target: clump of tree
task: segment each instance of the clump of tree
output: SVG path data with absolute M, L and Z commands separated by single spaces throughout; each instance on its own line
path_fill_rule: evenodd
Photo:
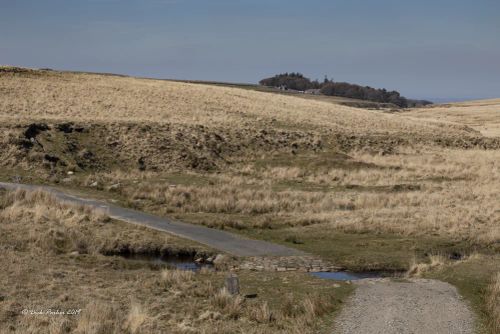
M 320 85 L 318 81 L 312 81 L 301 74 L 292 72 L 293 73 L 287 73 L 279 74 L 269 78 L 263 79 L 259 82 L 262 85 L 272 87 L 278 87 L 283 89 L 287 89 L 300 91 L 304 91 L 310 89 L 319 89 Z
M 400 93 L 396 91 L 388 91 L 385 89 L 377 89 L 367 86 L 362 86 L 354 84 L 350 84 L 345 82 L 336 82 L 330 81 L 321 87 L 321 93 L 330 96 L 337 96 L 384 103 L 391 103 L 401 107 L 408 107 L 408 100 L 400 95 Z
M 326 77 L 321 83 L 317 80 L 313 81 L 299 73 L 283 73 L 272 77 L 263 79 L 259 83 L 264 86 L 275 87 L 287 90 L 306 91 L 312 89 L 318 90 L 321 94 L 329 96 L 336 96 L 364 100 L 382 103 L 388 103 L 396 105 L 400 107 L 412 107 L 432 104 L 432 102 L 423 100 L 411 100 L 401 96 L 399 92 L 395 91 L 388 91 L 385 89 L 378 89 L 367 86 L 363 86 L 342 82 L 336 82 Z

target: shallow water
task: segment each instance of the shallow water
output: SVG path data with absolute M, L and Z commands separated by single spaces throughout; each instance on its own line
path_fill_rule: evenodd
M 213 265 L 208 263 L 196 263 L 192 257 L 188 256 L 162 256 L 158 255 L 138 254 L 128 254 L 124 255 L 120 255 L 120 256 L 129 260 L 149 263 L 150 264 L 183 270 L 197 271 L 203 268 L 213 269 Z
M 368 278 L 376 278 L 387 277 L 383 273 L 377 272 L 359 272 L 359 273 L 343 271 L 337 272 L 317 272 L 311 273 L 311 275 L 324 279 L 336 280 L 343 281 L 352 280 L 356 280 Z

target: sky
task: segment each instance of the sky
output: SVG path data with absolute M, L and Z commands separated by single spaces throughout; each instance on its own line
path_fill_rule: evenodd
M 281 72 L 300 72 L 312 79 L 323 79 L 325 75 L 336 80 L 400 91 L 404 96 L 438 101 L 500 97 L 500 0 L 494 0 L 204 0 L 0 0 L 0 64 L 30 67 L 117 73 L 146 77 L 252 83 Z

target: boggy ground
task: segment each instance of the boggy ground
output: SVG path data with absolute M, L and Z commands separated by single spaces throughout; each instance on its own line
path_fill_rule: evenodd
M 455 122 L 439 120 L 440 107 L 389 114 L 289 96 L 224 87 L 113 76 L 8 69 L 0 73 L 0 109 L 1 179 L 29 183 L 49 183 L 104 198 L 111 198 L 127 206 L 284 244 L 324 257 L 343 267 L 356 270 L 408 270 L 413 263 L 432 264 L 433 255 L 451 260 L 422 273 L 452 282 L 471 303 L 484 323 L 498 320 L 498 302 L 491 282 L 499 270 L 500 213 L 497 190 L 500 186 L 500 140 L 475 122 Z M 472 119 L 478 104 L 459 106 Z M 487 120 L 495 116 L 488 102 Z M 467 264 L 455 262 L 464 257 L 470 258 Z

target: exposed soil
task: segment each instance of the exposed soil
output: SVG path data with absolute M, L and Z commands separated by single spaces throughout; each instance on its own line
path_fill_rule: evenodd
M 221 128 L 214 129 L 200 125 L 119 123 L 80 124 L 71 122 L 37 122 L 22 124 L 2 124 L 4 134 L 0 139 L 3 146 L 8 148 L 0 153 L 3 166 L 39 166 L 51 171 L 64 170 L 77 170 L 96 171 L 109 170 L 119 166 L 142 170 L 159 171 L 188 169 L 202 171 L 222 170 L 233 162 L 250 161 L 263 154 L 289 154 L 294 157 L 326 150 L 341 152 L 348 152 L 354 150 L 363 150 L 380 154 L 393 154 L 398 147 L 424 142 L 445 147 L 462 148 L 466 149 L 477 148 L 493 149 L 500 147 L 500 138 L 469 137 L 461 138 L 449 137 L 445 135 L 432 138 L 419 138 L 400 136 L 351 135 L 346 133 L 322 134 L 311 131 L 243 128 L 236 130 Z M 350 159 L 347 154 L 330 157 L 325 163 L 331 166 Z

